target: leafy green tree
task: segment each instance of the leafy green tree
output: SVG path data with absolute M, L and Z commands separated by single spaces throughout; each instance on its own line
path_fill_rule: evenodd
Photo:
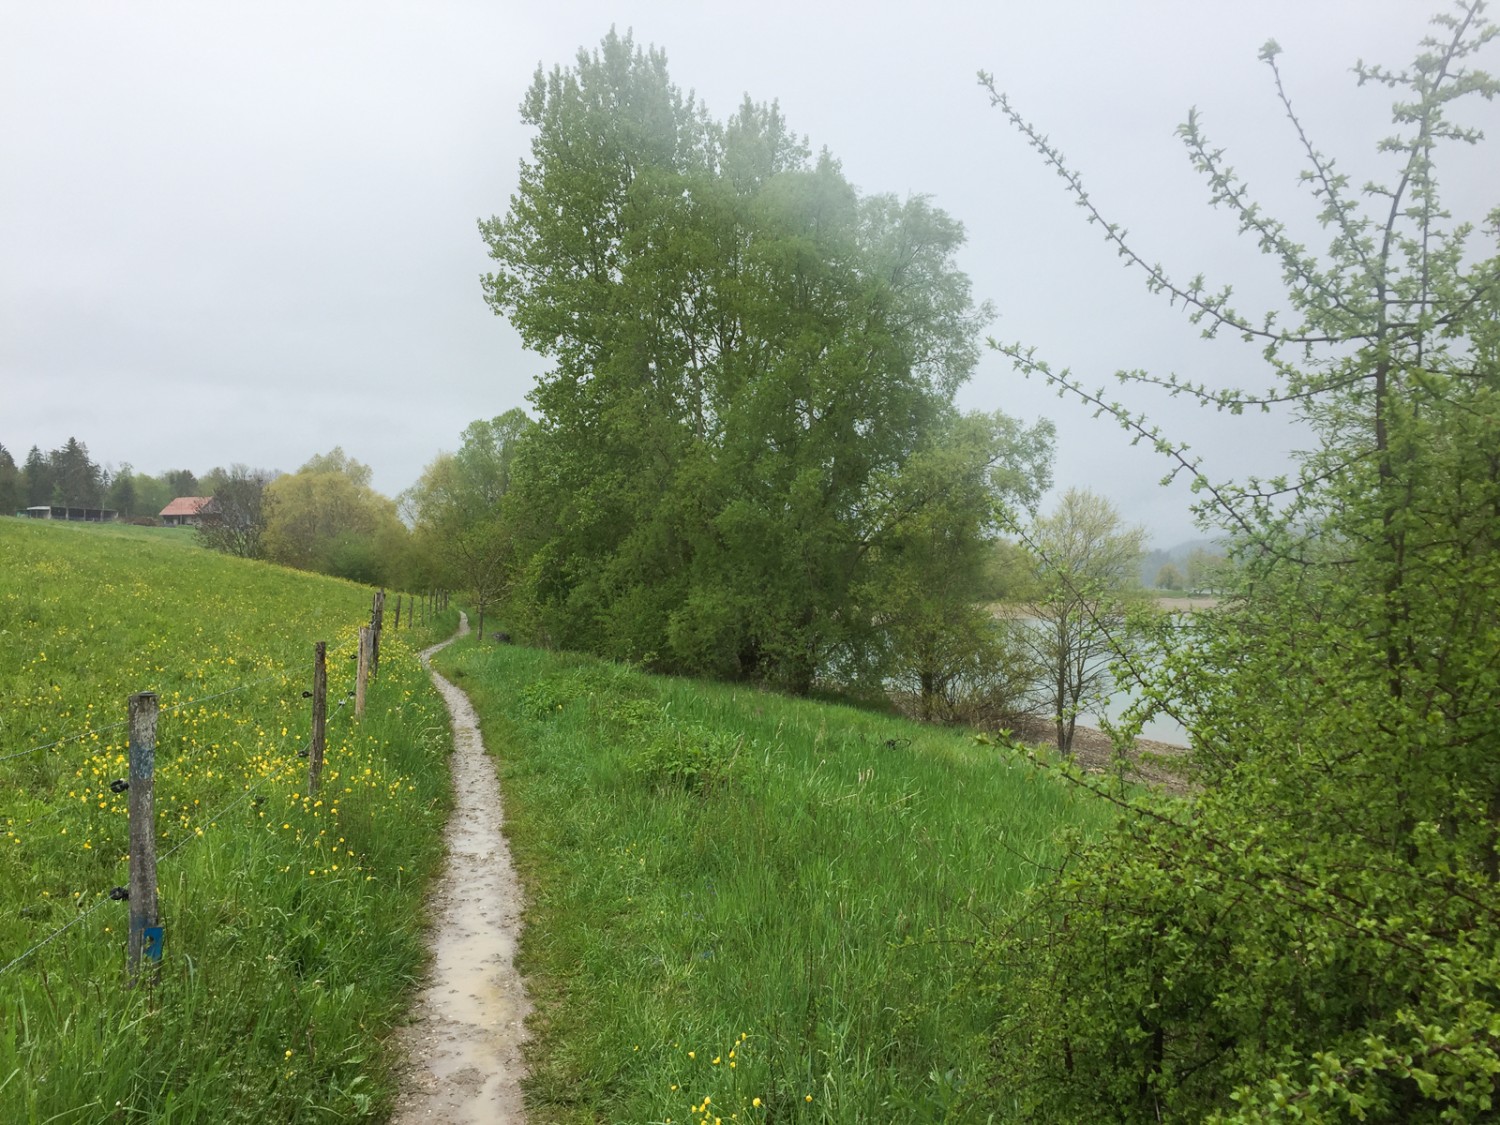
M 539 629 L 556 643 L 677 669 L 764 680 L 804 692 L 829 665 L 873 667 L 881 645 L 874 606 L 856 604 L 887 532 L 880 492 L 951 413 L 951 394 L 974 364 L 985 310 L 973 307 L 967 280 L 953 264 L 963 228 L 922 198 L 860 197 L 827 152 L 814 160 L 775 108 L 747 101 L 721 125 L 670 83 L 664 56 L 611 32 L 595 52 L 580 52 L 573 67 L 538 73 L 521 109 L 535 136 L 508 214 L 480 224 L 497 270 L 485 279 L 486 297 L 531 347 L 555 362 L 531 396 L 541 417 L 517 480 L 530 525 L 519 543 L 524 601 L 536 608 Z
M 1169 562 L 1162 565 L 1157 572 L 1155 583 L 1157 588 L 1169 591 L 1179 591 L 1183 589 L 1187 581 L 1175 565 Z
M 165 475 L 155 476 L 144 473 L 133 473 L 133 480 L 137 507 L 140 513 L 147 516 L 156 517 L 177 495 L 168 484 Z
M 113 475 L 105 501 L 105 506 L 116 511 L 121 519 L 125 519 L 135 515 L 138 504 L 134 472 L 130 463 L 123 463 Z
M 1034 597 L 1028 607 L 1035 621 L 1020 634 L 1039 674 L 1041 703 L 1054 720 L 1057 746 L 1064 754 L 1071 751 L 1078 716 L 1103 705 L 1116 687 L 1110 664 L 1128 656 L 1134 647 L 1127 621 L 1144 542 L 1144 529 L 1125 526 L 1119 514 L 1105 498 L 1085 490 L 1068 489 L 1051 514 L 1036 519 L 1028 537 L 1033 558 Z
M 977 717 L 967 713 L 977 698 L 1018 704 L 1029 677 L 1016 658 L 1014 633 L 983 604 L 1000 528 L 1016 521 L 1018 511 L 1033 510 L 1050 481 L 1053 427 L 1046 421 L 1027 428 L 1002 413 L 958 417 L 930 448 L 913 455 L 893 481 L 887 503 L 891 507 L 874 586 L 862 594 L 870 603 L 883 603 L 882 623 L 890 645 L 890 661 L 882 676 L 915 697 L 921 718 Z
M 268 559 L 302 569 L 313 570 L 371 584 L 389 583 L 399 578 L 405 565 L 408 532 L 397 516 L 395 503 L 370 488 L 371 470 L 336 448 L 328 454 L 316 456 L 294 473 L 282 476 L 264 485 L 265 518 L 264 549 Z
M 1166 647 L 1153 705 L 1170 707 L 1186 721 L 1205 788 L 1190 802 L 1125 800 L 1118 830 L 1079 851 L 1034 903 L 1033 923 L 998 949 L 1011 1005 L 996 1042 L 1010 1110 L 1045 1119 L 1202 1121 L 1351 1120 L 1402 1122 L 1494 1120 L 1500 1087 L 1500 953 L 1500 762 L 1493 718 L 1500 706 L 1500 346 L 1500 225 L 1491 214 L 1479 249 L 1472 225 L 1451 219 L 1438 190 L 1435 161 L 1448 148 L 1482 139 L 1457 119 L 1461 101 L 1500 90 L 1471 60 L 1497 33 L 1475 0 L 1440 14 L 1409 69 L 1357 65 L 1360 82 L 1396 91 L 1395 130 L 1378 147 L 1394 167 L 1360 192 L 1310 140 L 1283 89 L 1275 43 L 1262 50 L 1308 166 L 1305 177 L 1330 247 L 1315 257 L 1261 210 L 1192 117 L 1180 134 L 1212 195 L 1283 269 L 1287 297 L 1280 316 L 1243 316 L 1202 280 L 1181 286 L 1140 256 L 1119 227 L 1105 222 L 1106 237 L 1162 292 L 1185 302 L 1195 323 L 1258 341 L 1278 380 L 1269 396 L 1139 375 L 1228 410 L 1290 402 L 1319 438 L 1290 479 L 1238 486 L 1211 481 L 1191 455 L 1134 414 L 1020 348 L 1005 348 L 1019 363 L 1104 408 L 1192 476 L 1205 516 L 1235 533 L 1230 598 L 1195 623 L 1188 651 Z M 1063 158 L 996 93 L 996 102 L 1066 180 L 1080 203 L 1104 221 Z
M 1223 569 L 1227 564 L 1227 560 L 1224 556 L 1212 553 L 1200 548 L 1195 548 L 1189 555 L 1186 561 L 1186 587 L 1196 592 L 1212 592 L 1220 583 Z
M 168 503 L 172 498 L 200 496 L 199 483 L 194 473 L 186 469 L 164 471 L 162 478 L 168 494 Z
M 485 639 L 485 612 L 511 588 L 514 562 L 513 535 L 507 501 L 519 455 L 535 425 L 519 407 L 490 420 L 477 420 L 464 429 L 457 453 L 441 455 L 425 469 L 417 484 L 403 495 L 400 502 L 413 523 L 423 552 L 441 560 L 443 581 L 468 592 L 473 600 L 480 639 Z

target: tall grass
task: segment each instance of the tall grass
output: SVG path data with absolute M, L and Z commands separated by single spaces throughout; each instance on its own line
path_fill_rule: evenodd
M 365 719 L 356 723 L 349 700 L 357 626 L 368 614 L 370 591 L 351 584 L 213 555 L 151 530 L 0 521 L 0 917 L 0 1007 L 0 1122 L 344 1121 L 378 1119 L 391 1099 L 384 1039 L 422 962 L 421 890 L 438 859 L 447 800 L 447 719 L 412 653 L 457 614 L 427 633 L 387 632 Z M 156 805 L 165 959 L 135 990 L 123 987 L 126 904 L 108 900 L 109 888 L 126 883 L 127 799 L 109 786 L 126 773 L 125 697 L 148 688 L 159 693 Z M 323 789 L 308 795 L 305 763 L 312 642 L 329 640 L 330 728 Z
M 873 713 L 728 687 L 649 677 L 621 667 L 518 648 L 479 648 L 468 640 L 438 658 L 475 701 L 490 749 L 501 760 L 508 834 L 529 900 L 520 956 L 536 1001 L 527 1098 L 536 1122 L 908 1122 L 972 1120 L 998 982 L 976 980 L 971 943 L 1000 924 L 1052 854 L 1052 831 L 1097 816 L 1028 766 L 960 734 Z

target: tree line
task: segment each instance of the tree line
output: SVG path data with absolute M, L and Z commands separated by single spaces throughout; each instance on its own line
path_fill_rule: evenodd
M 32 506 L 59 506 L 98 508 L 116 511 L 122 519 L 154 517 L 176 497 L 212 495 L 230 481 L 247 475 L 275 476 L 240 465 L 212 468 L 200 478 L 188 469 L 172 469 L 153 474 L 136 471 L 129 462 L 112 469 L 94 460 L 86 443 L 70 436 L 64 444 L 47 452 L 33 445 L 19 466 L 11 452 L 0 444 L 0 513 L 8 515 Z
M 237 464 L 214 468 L 200 476 L 185 468 L 154 474 L 137 472 L 127 463 L 112 471 L 91 459 L 87 445 L 71 436 L 63 446 L 46 453 L 34 445 L 21 465 L 0 445 L 0 512 L 9 513 L 40 505 L 104 508 L 118 512 L 121 519 L 153 522 L 173 499 L 192 496 L 212 501 L 199 511 L 196 537 L 204 546 L 244 558 L 260 559 L 371 584 L 423 589 L 435 579 L 435 571 L 415 549 L 410 532 L 397 515 L 395 502 L 373 490 L 370 467 L 348 456 L 340 447 L 313 457 L 291 474 Z

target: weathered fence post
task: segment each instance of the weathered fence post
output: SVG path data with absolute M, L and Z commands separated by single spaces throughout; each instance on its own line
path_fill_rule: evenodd
M 140 692 L 129 696 L 129 766 L 128 783 L 129 851 L 127 968 L 131 985 L 136 982 L 143 953 L 151 960 L 159 961 L 162 954 L 162 930 L 159 924 L 155 839 L 154 786 L 154 759 L 159 700 L 154 692 Z
M 312 727 L 309 751 L 309 793 L 316 793 L 319 787 L 324 756 L 326 735 L 326 642 L 320 641 L 314 645 L 314 667 L 312 697 Z
M 370 626 L 361 626 L 359 632 L 358 665 L 356 685 L 356 695 L 355 710 L 356 716 L 362 716 L 364 712 L 368 677 L 370 673 L 371 640 L 372 632 Z
M 395 604 L 395 614 L 393 624 L 394 631 L 399 632 L 401 625 L 402 595 L 398 592 Z
M 385 591 L 382 589 L 377 592 L 374 599 L 371 628 L 372 632 L 370 664 L 370 676 L 378 679 L 378 671 L 380 647 L 385 599 Z

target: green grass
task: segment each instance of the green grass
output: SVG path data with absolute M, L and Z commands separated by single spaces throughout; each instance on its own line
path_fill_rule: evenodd
M 288 1122 L 380 1119 L 392 1094 L 385 1038 L 422 963 L 421 889 L 441 855 L 441 826 L 449 804 L 447 716 L 414 657 L 414 648 L 452 630 L 455 610 L 426 630 L 385 631 L 380 673 L 361 724 L 339 702 L 352 687 L 357 626 L 368 617 L 370 591 L 351 584 L 210 554 L 177 531 L 0 521 L 0 876 L 0 967 L 55 933 L 57 937 L 0 974 L 0 1122 Z M 156 792 L 160 893 L 167 952 L 159 972 L 134 989 L 124 988 L 126 904 L 108 901 L 109 888 L 126 883 L 127 800 L 108 786 L 126 773 L 126 698 L 139 689 L 160 694 Z M 329 641 L 330 723 L 324 786 L 316 798 L 307 794 L 305 760 L 313 641 Z
M 529 899 L 519 959 L 536 1002 L 527 1095 L 534 1122 L 909 1122 L 985 1120 L 977 1106 L 1000 982 L 978 979 L 973 942 L 1003 924 L 1042 864 L 1056 859 L 1050 840 L 1061 823 L 1091 824 L 1099 815 L 1023 761 L 965 735 L 842 706 L 787 699 L 753 690 L 650 677 L 594 661 L 511 647 L 476 648 L 471 638 L 438 658 L 475 702 L 489 748 L 501 761 L 508 835 Z

